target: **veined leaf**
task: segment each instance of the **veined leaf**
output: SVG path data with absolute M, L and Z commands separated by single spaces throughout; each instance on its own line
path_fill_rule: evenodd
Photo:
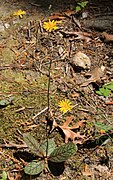
M 32 137 L 29 133 L 25 133 L 23 136 L 23 138 L 25 142 L 31 151 L 33 153 L 41 157 L 43 157 L 44 156 L 39 147 L 40 147 L 38 143 L 33 136 Z
M 48 143 L 47 140 L 42 143 L 40 147 L 41 152 L 42 152 L 45 156 L 47 151 L 47 156 L 49 156 L 54 150 L 56 146 L 54 140 L 55 139 L 48 139 Z
M 76 145 L 72 143 L 67 143 L 69 144 L 64 144 L 59 147 L 56 148 L 50 155 L 48 159 L 49 160 L 53 162 L 63 162 L 67 160 L 67 159 L 73 155 L 74 155 L 77 150 L 77 146 Z
M 35 162 L 33 161 L 29 163 L 25 166 L 24 171 L 26 174 L 32 175 L 36 175 L 40 173 L 42 170 L 43 172 L 44 166 L 44 161 Z
M 98 122 L 94 123 L 95 126 L 101 129 L 102 129 L 106 132 L 113 129 L 111 126 L 108 126 L 100 122 Z

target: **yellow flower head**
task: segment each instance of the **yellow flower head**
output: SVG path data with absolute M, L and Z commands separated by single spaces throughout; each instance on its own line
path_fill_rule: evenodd
M 67 113 L 66 112 L 71 110 L 72 108 L 72 104 L 69 100 L 65 99 L 66 100 L 61 100 L 58 105 L 59 105 L 60 111 L 62 111 L 63 113 Z
M 105 130 L 101 129 L 100 132 L 100 134 L 104 134 L 105 132 Z
M 48 22 L 44 22 L 43 27 L 46 31 L 51 32 L 53 30 L 59 29 L 58 28 L 58 26 L 56 24 L 59 22 L 57 21 L 52 20 L 51 22 L 50 18 Z
M 14 12 L 13 15 L 15 16 L 19 16 L 21 18 L 23 17 L 21 16 L 27 14 L 25 13 L 27 12 L 23 11 L 21 9 L 19 10 Z

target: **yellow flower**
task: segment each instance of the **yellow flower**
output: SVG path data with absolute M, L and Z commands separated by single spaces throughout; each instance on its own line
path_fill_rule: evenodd
M 19 16 L 21 18 L 23 17 L 21 16 L 27 14 L 25 13 L 27 12 L 23 11 L 21 9 L 19 10 L 14 12 L 13 15 L 15 16 Z
M 59 105 L 60 111 L 62 111 L 63 113 L 67 113 L 66 112 L 71 110 L 72 108 L 72 104 L 69 100 L 65 99 L 66 100 L 61 100 L 58 105 Z
M 58 26 L 56 24 L 59 22 L 57 21 L 52 20 L 51 22 L 50 18 L 48 22 L 44 22 L 43 27 L 46 31 L 51 32 L 53 30 L 59 29 L 58 28 Z
M 100 132 L 100 134 L 104 134 L 105 132 L 105 130 L 101 129 Z

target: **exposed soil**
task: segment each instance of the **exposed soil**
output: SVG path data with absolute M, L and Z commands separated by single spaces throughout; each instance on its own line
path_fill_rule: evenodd
M 87 6 L 77 13 L 75 9 L 77 5 L 77 1 L 71 0 L 50 0 L 28 1 L 6 0 L 0 2 L 0 100 L 8 100 L 6 105 L 0 105 L 0 178 L 4 169 L 7 173 L 9 179 L 20 180 L 35 179 L 53 179 L 64 180 L 78 179 L 113 180 L 113 130 L 104 131 L 95 125 L 96 122 L 100 122 L 111 128 L 113 127 L 112 121 L 113 117 L 113 94 L 112 89 L 107 97 L 100 96 L 95 92 L 106 83 L 113 82 L 113 35 L 113 6 L 112 0 L 96 1 L 89 1 Z M 48 97 L 49 97 L 50 115 L 50 123 L 55 119 L 60 126 L 68 116 L 74 116 L 73 125 L 77 122 L 84 120 L 86 125 L 78 130 L 86 138 L 77 142 L 78 149 L 77 153 L 63 164 L 55 165 L 55 172 L 50 172 L 46 170 L 37 176 L 30 176 L 25 174 L 23 170 L 26 163 L 37 158 L 30 153 L 29 149 L 25 147 L 20 147 L 23 143 L 23 133 L 28 132 L 36 138 L 39 143 L 43 142 L 47 136 L 46 130 L 49 131 L 50 125 L 46 128 L 48 113 Z M 90 58 L 91 63 L 89 68 L 78 67 L 74 60 L 74 56 L 79 51 L 85 54 Z M 43 27 L 43 23 L 49 19 L 53 20 L 62 21 L 62 23 L 58 23 L 58 29 L 48 33 Z M 59 101 L 64 99 L 69 99 L 73 106 L 72 110 L 64 114 L 60 111 L 58 105 Z M 64 136 L 55 129 L 49 136 L 49 138 L 54 138 L 57 146 L 64 143 Z M 19 9 L 26 11 L 26 15 L 21 18 L 12 14 Z M 87 74 L 92 70 L 96 71 L 93 75 L 93 80 L 89 81 Z M 98 74 L 101 70 L 101 66 L 105 68 L 104 73 Z M 48 94 L 48 83 L 50 79 L 49 95 Z M 110 36 L 106 38 L 105 31 Z M 87 16 L 85 19 L 83 12 Z

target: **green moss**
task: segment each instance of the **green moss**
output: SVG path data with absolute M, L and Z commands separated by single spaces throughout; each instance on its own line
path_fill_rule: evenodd
M 8 48 L 4 48 L 2 51 L 3 62 L 5 62 L 5 64 L 10 63 L 14 60 L 14 52 L 13 52 Z
M 46 76 L 38 77 L 34 82 L 33 80 L 32 84 L 29 84 L 29 81 L 26 80 L 24 71 L 17 71 L 9 70 L 10 69 L 2 71 L 1 75 L 2 79 L 0 87 L 0 91 L 2 95 L 0 98 L 1 100 L 3 99 L 7 99 L 12 96 L 16 98 L 15 99 L 13 102 L 14 103 L 13 105 L 9 105 L 1 110 L 0 115 L 0 136 L 2 140 L 2 138 L 11 139 L 9 140 L 13 139 L 15 132 L 17 129 L 21 129 L 23 128 L 22 123 L 23 121 L 23 123 L 29 120 L 37 113 L 47 106 L 47 86 L 48 80 Z M 15 111 L 22 107 L 26 108 L 22 111 L 18 112 Z

